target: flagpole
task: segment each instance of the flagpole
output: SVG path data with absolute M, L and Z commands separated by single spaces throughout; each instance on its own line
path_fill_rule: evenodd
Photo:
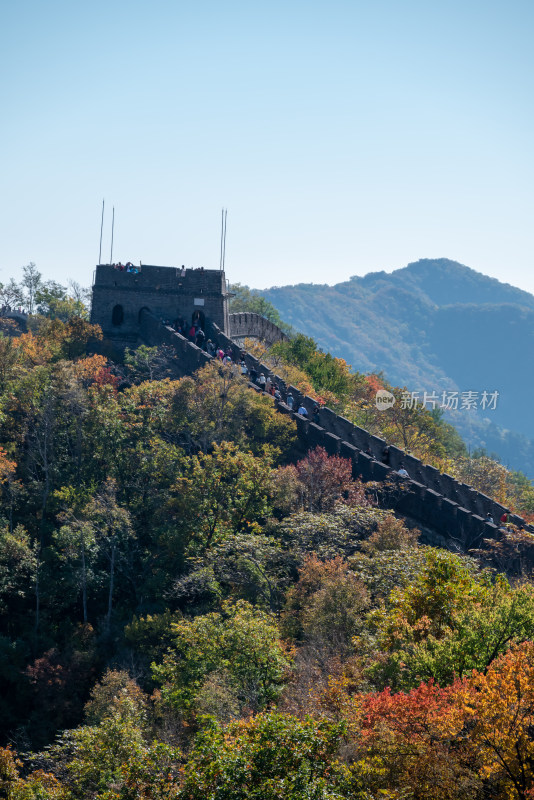
M 104 200 L 103 198 L 102 206 L 101 223 L 100 240 L 99 255 L 98 264 L 102 263 L 101 262 L 102 240 L 103 231 L 104 211 Z

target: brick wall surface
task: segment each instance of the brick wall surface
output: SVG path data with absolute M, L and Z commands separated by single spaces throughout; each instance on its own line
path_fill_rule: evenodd
M 270 345 L 277 341 L 284 340 L 288 338 L 286 334 L 277 326 L 269 320 L 257 313 L 246 312 L 229 314 L 229 336 L 233 339 L 243 339 L 247 337 L 260 339 Z
M 214 323 L 222 330 L 228 330 L 228 317 L 226 283 L 224 272 L 217 270 L 187 269 L 183 275 L 180 268 L 144 265 L 138 273 L 118 270 L 111 265 L 99 265 L 96 269 L 94 282 L 91 321 L 101 326 L 105 337 L 120 339 L 127 339 L 140 334 L 140 312 L 146 308 L 158 317 L 172 321 L 180 317 L 190 323 L 195 310 L 201 312 L 205 319 Z M 113 309 L 118 306 L 122 308 L 123 320 L 117 325 L 113 325 Z

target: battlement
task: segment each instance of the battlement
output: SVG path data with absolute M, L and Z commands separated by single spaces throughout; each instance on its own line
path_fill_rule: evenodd
M 147 309 L 159 318 L 172 321 L 181 319 L 190 324 L 194 318 L 199 317 L 203 327 L 210 322 L 225 331 L 229 331 L 226 281 L 224 272 L 220 270 L 192 269 L 150 265 L 124 267 L 108 264 L 98 264 L 95 272 L 91 321 L 101 326 L 105 337 L 109 339 L 134 342 L 140 335 L 140 312 Z
M 279 388 L 284 399 L 290 391 L 295 401 L 291 409 L 283 400 L 275 400 L 275 406 L 280 413 L 291 414 L 296 423 L 299 442 L 302 453 L 321 445 L 331 455 L 338 455 L 351 461 L 354 478 L 360 477 L 366 482 L 392 480 L 400 487 L 393 505 L 395 511 L 406 517 L 410 523 L 422 526 L 425 542 L 465 552 L 486 546 L 486 542 L 503 537 L 498 525 L 488 521 L 485 514 L 490 513 L 497 523 L 506 509 L 501 504 L 394 446 L 389 446 L 390 459 L 388 465 L 381 461 L 386 442 L 325 407 L 320 408 L 317 419 L 314 412 L 316 400 L 302 395 L 296 387 L 288 385 L 252 354 L 246 352 L 245 361 L 248 368 L 269 377 Z M 211 360 L 211 356 L 148 312 L 142 312 L 141 317 L 141 338 L 151 346 L 164 344 L 173 349 L 177 357 L 176 367 L 181 375 L 190 374 Z M 224 350 L 230 349 L 235 363 L 242 357 L 241 347 L 223 332 L 214 327 L 211 333 L 214 342 Z M 526 558 L 529 565 L 534 564 L 534 546 L 528 547 L 523 546 L 517 550 L 517 559 L 506 566 L 510 572 L 520 574 Z M 511 515 L 511 522 L 533 534 L 534 528 L 516 515 Z M 401 480 L 397 471 L 402 460 L 411 477 Z M 308 419 L 294 412 L 302 404 L 308 411 Z M 257 384 L 251 384 L 256 391 L 262 391 Z

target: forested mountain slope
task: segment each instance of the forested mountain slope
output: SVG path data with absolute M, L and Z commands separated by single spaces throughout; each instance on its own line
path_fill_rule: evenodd
M 353 477 L 352 462 L 318 447 L 302 453 L 296 419 L 276 411 L 272 397 L 254 392 L 234 364 L 213 360 L 192 375 L 173 380 L 164 348 L 141 346 L 119 363 L 85 351 L 102 333 L 70 309 L 64 322 L 53 311 L 28 318 L 28 333 L 0 337 L 0 794 L 10 800 L 132 800 L 296 799 L 365 800 L 408 797 L 441 800 L 526 800 L 533 794 L 534 654 L 534 589 L 520 557 L 533 547 L 531 533 L 506 519 L 497 538 L 466 555 L 424 545 L 394 509 L 404 486 L 400 474 L 364 485 Z M 390 442 L 408 441 L 413 452 L 466 472 L 472 485 L 532 507 L 515 477 L 485 458 L 468 458 L 457 436 L 438 416 L 419 409 L 394 418 L 381 418 L 375 404 L 376 376 L 350 373 L 345 363 L 316 350 L 313 341 L 299 336 L 273 345 L 264 357 L 275 359 L 283 380 L 341 410 L 347 404 Z M 514 561 L 524 580 L 511 584 L 504 573 Z
M 443 391 L 474 392 L 499 391 L 499 398 L 495 409 L 454 416 L 452 420 L 471 443 L 483 445 L 516 468 L 534 475 L 534 448 L 528 440 L 534 436 L 534 417 L 525 398 L 532 396 L 534 386 L 534 296 L 447 259 L 423 260 L 388 274 L 384 272 L 372 273 L 334 286 L 303 284 L 264 290 L 260 293 L 275 306 L 284 320 L 315 339 L 324 350 L 344 359 L 359 371 L 382 371 L 390 382 L 420 393 L 436 391 L 439 397 Z

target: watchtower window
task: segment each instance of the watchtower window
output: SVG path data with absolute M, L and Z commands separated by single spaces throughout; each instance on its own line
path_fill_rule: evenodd
M 124 319 L 124 311 L 122 305 L 115 305 L 112 312 L 112 326 L 119 326 L 123 323 Z

